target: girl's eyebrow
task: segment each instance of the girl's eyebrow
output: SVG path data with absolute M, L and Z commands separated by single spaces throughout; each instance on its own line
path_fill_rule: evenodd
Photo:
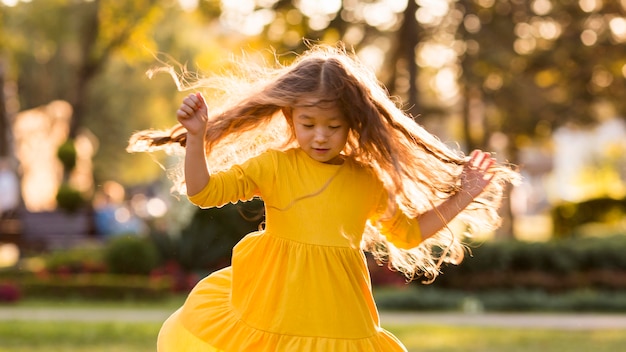
M 306 114 L 297 115 L 297 118 L 303 120 L 314 120 L 314 117 L 310 116 Z M 335 116 L 332 116 L 327 119 L 334 122 L 335 121 L 340 121 L 340 122 L 344 120 L 343 118 Z

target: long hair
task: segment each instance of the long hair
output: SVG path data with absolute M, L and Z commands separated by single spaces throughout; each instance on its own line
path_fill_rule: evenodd
M 388 216 L 395 211 L 402 211 L 412 217 L 434 207 L 460 190 L 460 175 L 468 159 L 461 151 L 452 149 L 418 124 L 392 100 L 373 72 L 360 63 L 354 55 L 341 46 L 316 45 L 295 59 L 291 65 L 256 69 L 252 66 L 245 66 L 240 75 L 216 75 L 198 81 L 191 88 L 202 88 L 208 97 L 210 113 L 205 139 L 208 163 L 212 171 L 222 170 L 270 149 L 286 149 L 293 146 L 295 140 L 289 111 L 305 98 L 315 97 L 320 103 L 327 102 L 336 104 L 347 119 L 350 129 L 348 139 L 343 153 L 358 163 L 373 170 L 389 193 Z M 390 268 L 401 272 L 410 280 L 423 276 L 429 282 L 438 275 L 442 262 L 458 263 L 463 259 L 465 248 L 460 239 L 476 230 L 487 231 L 496 229 L 501 221 L 498 213 L 504 185 L 516 179 L 518 174 L 505 165 L 494 166 L 495 177 L 485 191 L 456 217 L 466 224 L 459 237 L 448 226 L 415 248 L 407 250 L 397 248 L 377 231 L 377 224 L 368 224 L 360 246 L 381 262 L 386 261 Z M 128 150 L 132 152 L 169 148 L 173 144 L 185 145 L 186 135 L 183 127 L 178 125 L 169 131 L 144 131 L 135 133 L 130 140 Z

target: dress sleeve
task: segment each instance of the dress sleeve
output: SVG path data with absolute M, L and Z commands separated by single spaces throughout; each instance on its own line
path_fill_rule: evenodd
M 422 241 L 422 236 L 418 220 L 407 216 L 402 210 L 397 208 L 391 216 L 385 215 L 388 204 L 388 194 L 384 188 L 378 202 L 377 212 L 370 220 L 378 229 L 385 238 L 399 248 L 406 249 L 416 248 Z
M 263 189 L 271 189 L 271 185 L 274 179 L 275 161 L 275 156 L 270 150 L 256 157 L 250 159 L 240 165 L 235 165 L 228 170 L 211 174 L 209 181 L 202 191 L 196 194 L 187 197 L 194 204 L 202 208 L 216 207 L 220 207 L 228 203 L 234 203 L 249 200 L 256 196 L 261 196 Z

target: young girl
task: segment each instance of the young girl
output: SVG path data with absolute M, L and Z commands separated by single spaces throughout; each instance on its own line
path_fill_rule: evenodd
M 405 351 L 403 344 L 381 327 L 373 298 L 364 250 L 411 278 L 435 279 L 443 262 L 459 263 L 463 256 L 463 246 L 447 225 L 454 218 L 465 220 L 467 230 L 491 230 L 499 225 L 497 210 L 504 183 L 516 179 L 517 173 L 497 164 L 490 154 L 474 150 L 469 158 L 449 148 L 403 113 L 393 102 L 371 73 L 344 49 L 317 45 L 297 58 L 291 66 L 260 70 L 252 82 L 244 79 L 250 75 L 198 82 L 213 98 L 209 107 L 201 93 L 187 95 L 176 114 L 180 125 L 168 133 L 149 131 L 136 133 L 130 141 L 130 151 L 150 151 L 176 142 L 185 147 L 184 180 L 189 200 L 200 207 L 213 207 L 259 197 L 265 201 L 265 229 L 249 234 L 234 247 L 231 266 L 213 273 L 197 284 L 182 307 L 165 322 L 158 336 L 159 352 L 180 351 L 297 351 Z

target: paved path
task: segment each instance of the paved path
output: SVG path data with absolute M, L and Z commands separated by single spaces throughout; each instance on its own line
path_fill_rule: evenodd
M 484 313 L 476 314 L 448 313 L 382 312 L 381 317 L 381 324 L 410 324 L 414 323 L 455 326 L 471 326 L 517 328 L 530 328 L 576 330 L 619 329 L 626 330 L 626 315 L 600 314 L 551 313 Z
M 626 314 L 585 314 L 563 313 L 495 313 L 466 314 L 460 313 L 406 312 L 381 312 L 381 321 L 383 325 L 408 324 L 424 324 L 454 326 L 470 326 L 493 327 L 579 330 L 617 329 L 626 330 Z M 95 322 L 110 321 L 143 322 L 163 322 L 169 315 L 172 310 L 103 308 L 86 309 L 80 308 L 29 308 L 5 306 L 0 306 L 0 320 L 63 321 Z

